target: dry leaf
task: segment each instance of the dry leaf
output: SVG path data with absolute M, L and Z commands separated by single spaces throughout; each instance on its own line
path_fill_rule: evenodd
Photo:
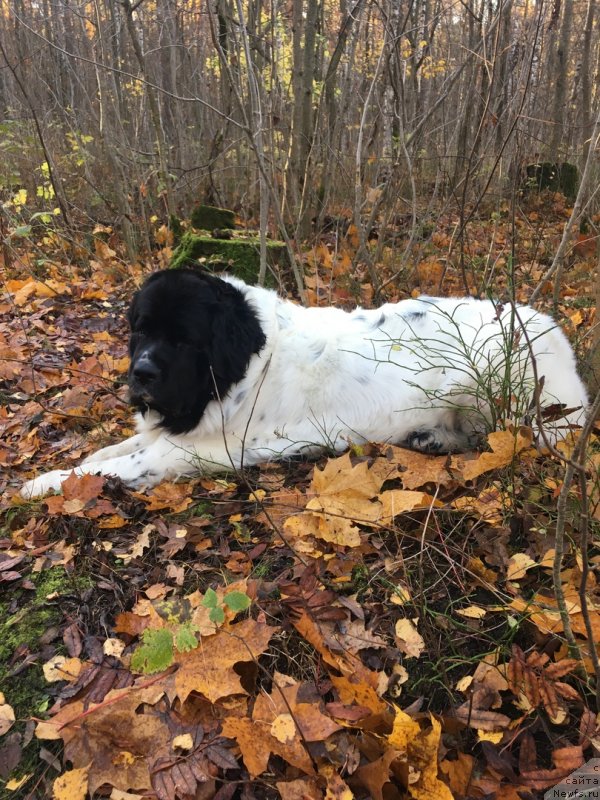
M 416 617 L 413 621 L 403 618 L 397 621 L 395 628 L 395 635 L 397 645 L 401 651 L 410 657 L 419 657 L 425 648 L 425 643 L 423 639 L 416 629 L 415 624 L 418 621 Z
M 82 668 L 82 661 L 78 658 L 68 658 L 60 655 L 56 655 L 43 665 L 43 670 L 44 676 L 47 682 L 66 681 L 74 681 L 78 676 Z
M 506 577 L 507 580 L 518 580 L 524 577 L 528 569 L 537 566 L 536 562 L 524 553 L 516 553 L 509 558 Z
M 0 736 L 3 736 L 11 728 L 15 721 L 15 716 L 13 708 L 5 702 L 5 697 L 0 691 Z
M 482 453 L 476 459 L 467 461 L 461 456 L 453 456 L 452 461 L 452 468 L 462 474 L 463 479 L 467 481 L 472 480 L 486 472 L 504 467 L 511 463 L 516 455 L 523 450 L 531 446 L 532 440 L 532 432 L 526 428 L 520 428 L 517 432 L 509 430 L 492 432 L 488 436 L 488 442 L 492 450 L 492 453 Z
M 89 767 L 77 768 L 64 773 L 55 780 L 53 784 L 53 796 L 54 800 L 85 800 L 88 793 L 88 777 Z

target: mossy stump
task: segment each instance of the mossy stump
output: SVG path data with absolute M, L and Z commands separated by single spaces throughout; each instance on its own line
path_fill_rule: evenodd
M 258 237 L 224 239 L 214 238 L 210 236 L 187 232 L 174 252 L 170 264 L 171 269 L 188 266 L 199 259 L 204 259 L 203 265 L 212 272 L 227 271 L 250 284 L 257 283 L 260 266 L 260 241 Z M 284 242 L 267 240 L 267 264 L 275 271 L 287 265 L 287 252 Z M 266 285 L 274 285 L 275 281 L 267 269 Z
M 199 230 L 210 230 L 218 228 L 225 229 L 235 229 L 235 216 L 233 211 L 227 209 L 205 205 L 197 205 L 191 213 L 190 220 L 192 227 Z
M 575 200 L 579 184 L 579 175 L 577 166 L 568 162 L 557 163 L 551 162 L 541 162 L 526 165 L 526 178 L 525 189 L 538 192 L 546 190 L 562 193 L 571 202 Z

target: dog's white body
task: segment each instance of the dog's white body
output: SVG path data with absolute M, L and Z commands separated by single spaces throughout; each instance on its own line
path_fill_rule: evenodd
M 154 411 L 137 418 L 138 435 L 95 453 L 74 470 L 77 474 L 94 473 L 120 476 L 130 487 L 141 488 L 185 475 L 234 469 L 296 454 L 313 452 L 326 448 L 340 452 L 352 442 L 395 442 L 428 452 L 464 451 L 494 417 L 491 408 L 502 394 L 513 397 L 513 415 L 520 422 L 528 413 L 535 420 L 534 388 L 537 375 L 540 408 L 562 403 L 567 415 L 543 428 L 551 442 L 583 419 L 588 398 L 567 339 L 552 319 L 528 307 L 497 306 L 493 302 L 464 298 L 415 298 L 372 310 L 357 309 L 349 313 L 335 308 L 304 308 L 280 298 L 275 292 L 224 278 L 241 291 L 255 311 L 267 341 L 263 350 L 252 356 L 245 377 L 218 400 L 211 400 L 195 430 L 173 436 L 160 427 L 160 418 Z M 56 470 L 27 482 L 21 491 L 27 498 L 59 489 L 72 470 Z

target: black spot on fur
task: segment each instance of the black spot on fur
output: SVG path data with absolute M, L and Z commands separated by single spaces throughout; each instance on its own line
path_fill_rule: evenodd
M 241 404 L 247 394 L 247 390 L 246 390 L 239 391 L 234 400 L 234 403 L 237 405 Z
M 420 321 L 425 317 L 427 312 L 421 311 L 416 311 L 412 312 L 409 312 L 404 315 L 404 319 L 408 322 L 416 322 Z
M 356 380 L 360 385 L 364 386 L 369 384 L 369 380 L 368 376 L 364 375 L 358 375 L 357 377 L 356 375 Z

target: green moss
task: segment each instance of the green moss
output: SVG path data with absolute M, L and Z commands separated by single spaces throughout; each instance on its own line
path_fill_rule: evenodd
M 208 269 L 216 272 L 226 270 L 249 283 L 256 283 L 259 273 L 260 264 L 259 241 L 258 237 L 244 238 L 236 238 L 228 240 L 218 239 L 189 232 L 183 236 L 179 245 L 174 252 L 170 266 L 176 268 L 192 264 L 201 258 L 206 260 L 202 264 Z M 285 243 L 277 241 L 267 241 L 267 263 L 274 268 L 285 264 L 286 254 Z M 267 283 L 269 283 L 269 274 L 267 274 Z
M 180 241 L 184 231 L 182 223 L 176 215 L 172 214 L 169 217 L 169 227 L 172 232 L 173 236 L 173 241 L 175 245 L 178 245 Z
M 525 189 L 538 192 L 545 190 L 560 192 L 572 202 L 578 193 L 579 177 L 577 166 L 568 162 L 559 163 L 547 162 L 540 162 L 527 165 L 526 170 L 527 179 Z
M 31 717 L 42 717 L 52 701 L 48 685 L 44 677 L 41 663 L 34 663 L 16 675 L 12 675 L 15 665 L 9 662 L 18 646 L 34 653 L 40 650 L 40 638 L 51 626 L 60 624 L 63 616 L 63 609 L 59 601 L 61 595 L 72 595 L 91 585 L 91 580 L 76 578 L 57 567 L 27 576 L 36 588 L 32 591 L 20 589 L 10 593 L 10 599 L 0 601 L 0 690 L 4 693 L 6 700 L 14 709 L 17 722 L 8 733 L 23 732 L 27 720 Z M 37 754 L 41 743 L 34 737 L 24 750 L 22 757 L 13 777 L 33 772 L 40 764 Z M 14 608 L 15 595 L 20 603 L 17 613 L 10 613 L 9 609 Z M 18 794 L 10 795 L 17 800 Z M 23 792 L 28 788 L 26 783 Z
M 235 213 L 227 209 L 205 205 L 198 205 L 193 210 L 191 214 L 190 220 L 193 227 L 200 230 L 211 230 L 216 228 L 235 229 Z

